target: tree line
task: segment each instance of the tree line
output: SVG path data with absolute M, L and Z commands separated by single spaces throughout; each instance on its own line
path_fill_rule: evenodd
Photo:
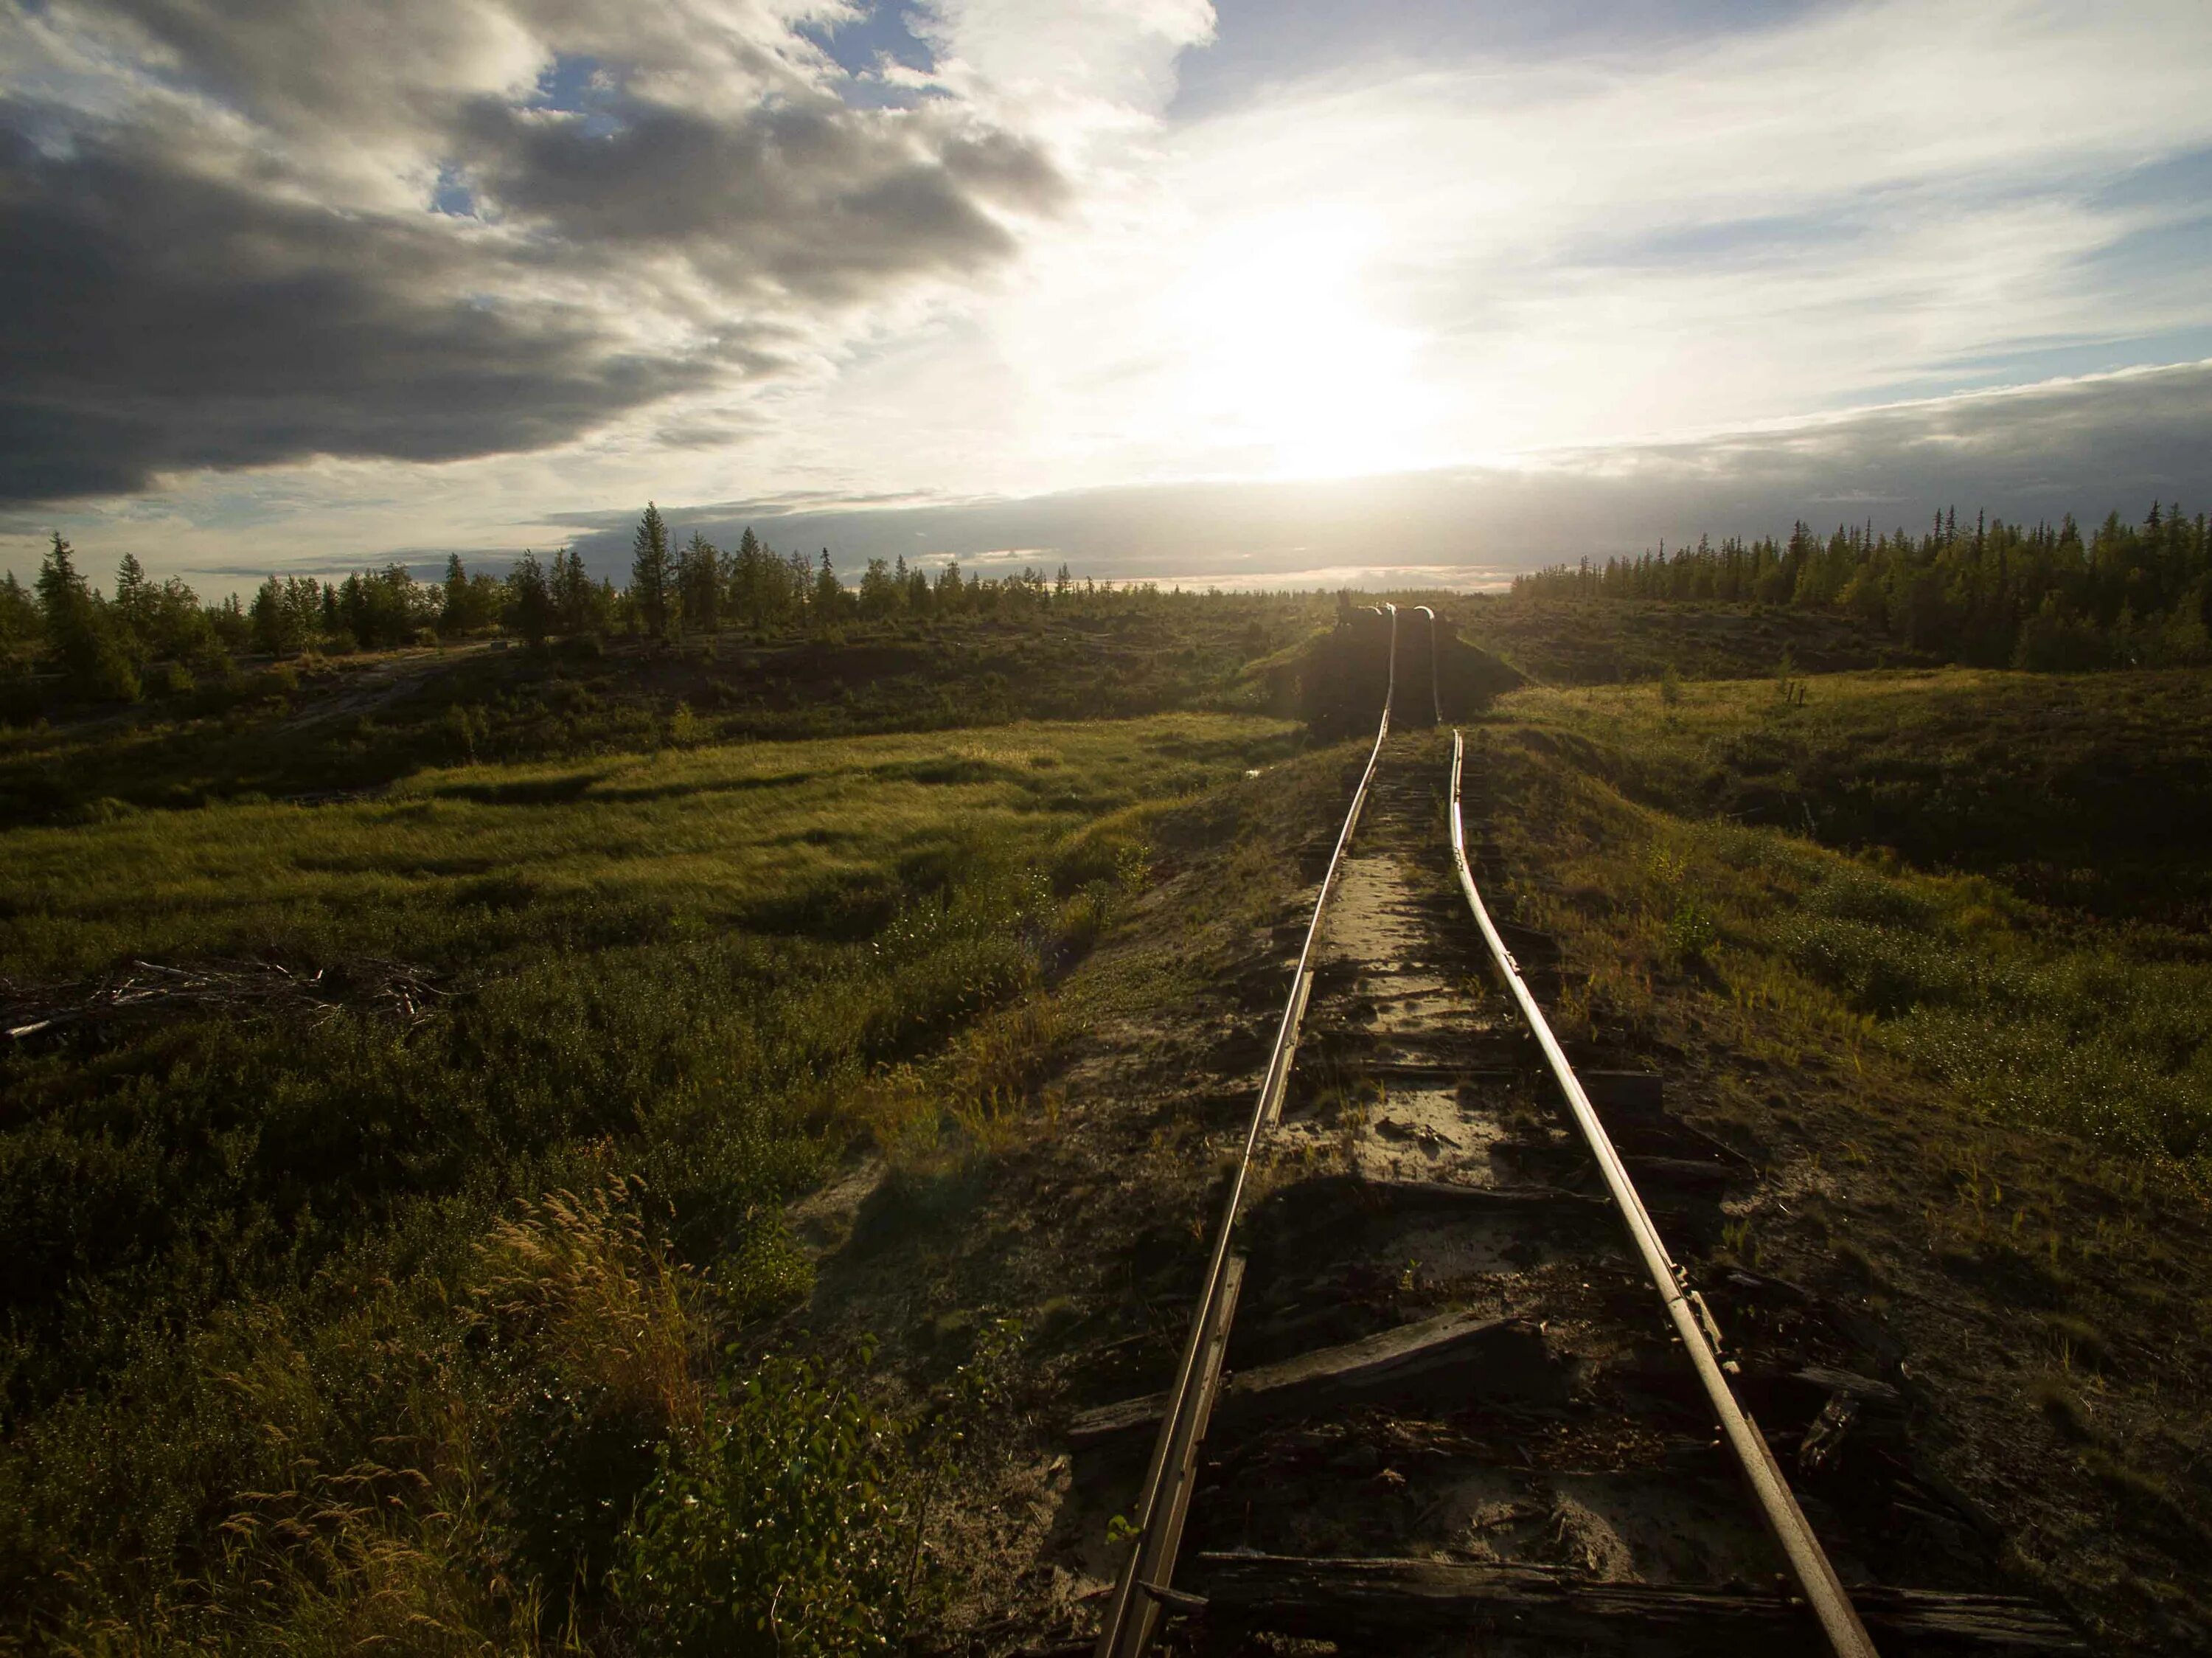
M 847 587 L 824 547 L 815 562 L 799 552 L 779 556 L 746 528 L 734 551 L 726 552 L 696 531 L 680 548 L 674 547 L 664 518 L 650 503 L 634 533 L 630 582 L 624 596 L 634 607 L 636 630 L 662 638 L 686 631 L 709 632 L 732 626 L 764 632 L 834 628 L 848 621 L 879 621 L 896 618 L 1041 611 L 1074 591 L 1075 582 L 1064 563 L 1051 582 L 1032 567 L 996 580 L 964 576 L 956 558 L 940 568 L 933 580 L 925 568 L 896 559 L 870 558 L 855 586 Z
M 2086 539 L 2070 514 L 2058 524 L 2014 525 L 1983 514 L 1962 528 L 1954 507 L 1917 536 L 1902 528 L 1878 534 L 1872 524 L 1840 526 L 1825 539 L 1799 521 L 1787 541 L 1700 539 L 1696 547 L 1548 568 L 1515 577 L 1514 594 L 1547 600 L 1750 602 L 1843 613 L 1916 649 L 1968 664 L 2057 671 L 2212 662 L 2212 540 L 2203 513 L 2189 519 L 2179 506 L 2154 503 L 2139 525 L 2112 514 Z
M 696 533 L 676 547 L 662 515 L 650 503 L 636 527 L 628 586 L 590 576 L 580 554 L 564 547 L 543 562 L 528 551 L 501 577 L 469 570 L 459 554 L 449 557 L 443 581 L 422 582 L 399 563 L 335 581 L 270 576 L 250 598 L 205 602 L 178 577 L 154 584 L 134 554 L 122 556 L 112 596 L 87 581 L 70 543 L 57 530 L 30 589 L 10 572 L 0 576 L 0 672 L 20 680 L 41 667 L 61 674 L 70 694 L 86 701 L 114 702 L 192 690 L 198 675 L 229 674 L 234 656 L 384 649 L 504 633 L 536 643 L 556 637 L 636 634 L 659 640 L 736 628 L 765 636 L 833 632 L 848 622 L 1043 612 L 1073 594 L 1098 595 L 1098 583 L 1077 583 L 1064 563 L 1051 580 L 1031 567 L 995 580 L 964 575 L 955 559 L 932 573 L 903 559 L 868 559 L 856 585 L 848 587 L 824 547 L 817 558 L 775 552 L 748 527 L 732 552 Z

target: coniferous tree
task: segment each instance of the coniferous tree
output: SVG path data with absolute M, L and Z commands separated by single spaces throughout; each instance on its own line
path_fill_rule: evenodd
M 895 582 L 888 562 L 878 558 L 868 560 L 860 585 L 858 606 L 860 615 L 866 619 L 882 619 L 894 614 L 904 599 L 903 585 Z
M 555 553 L 550 582 L 556 629 L 566 636 L 578 636 L 592 631 L 597 626 L 601 612 L 597 587 L 592 582 L 580 556 L 568 548 Z
M 134 554 L 126 552 L 118 562 L 113 606 L 118 621 L 126 631 L 134 654 L 143 660 L 148 653 L 158 593 L 148 582 L 142 564 Z
M 678 558 L 677 583 L 680 595 L 680 607 L 686 625 L 701 631 L 714 632 L 720 625 L 725 574 L 722 553 L 701 533 L 695 531 Z
M 2013 525 L 1979 511 L 1961 534 L 1955 508 L 1933 515 L 1925 532 L 1878 533 L 1872 526 L 1840 526 L 1823 542 L 1800 524 L 1785 548 L 1771 540 L 1700 542 L 1695 552 L 1660 553 L 1536 572 L 1516 579 L 1516 591 L 1538 597 L 1677 600 L 1768 598 L 1798 608 L 1841 610 L 1873 629 L 1940 658 L 1989 666 L 2063 668 L 2199 662 L 2212 655 L 2212 538 L 2174 503 L 2159 503 L 2135 526 L 2113 513 L 2087 538 L 2069 515 L 2058 524 Z
M 649 503 L 635 532 L 629 594 L 646 633 L 657 639 L 668 637 L 678 622 L 679 598 L 675 587 L 675 574 L 665 525 L 653 503 Z
M 42 631 L 38 607 L 30 592 L 23 588 L 12 571 L 0 573 L 0 670 L 14 674 L 27 668 L 41 641 Z
M 151 660 L 218 667 L 215 661 L 220 651 L 208 617 L 195 592 L 179 577 L 171 576 L 157 588 L 149 587 L 145 608 L 146 619 L 143 637 L 145 654 Z
M 206 607 L 205 616 L 217 650 L 227 655 L 243 651 L 251 646 L 251 627 L 236 592 L 232 592 L 222 600 Z
M 795 550 L 782 561 L 783 579 L 783 602 L 787 618 L 794 625 L 803 626 L 816 619 L 817 613 L 813 602 L 814 594 L 811 568 L 803 552 Z
M 293 655 L 300 646 L 285 606 L 282 584 L 271 575 L 257 591 L 250 609 L 254 649 L 274 657 Z
M 761 542 L 750 527 L 743 531 L 736 552 L 726 561 L 726 613 L 738 625 L 758 631 L 768 625 L 768 592 Z
M 817 626 L 827 626 L 834 624 L 842 607 L 844 598 L 843 589 L 835 572 L 828 548 L 821 550 L 819 566 L 815 576 L 812 605 L 813 618 Z
M 36 583 L 48 642 L 76 694 L 94 701 L 135 701 L 141 692 L 137 673 L 101 600 L 91 591 L 74 564 L 74 548 L 55 530 Z
M 555 622 L 551 588 L 544 569 L 527 549 L 506 578 L 506 624 L 526 641 L 535 645 L 547 638 Z
M 74 565 L 74 548 L 59 532 L 55 530 L 35 584 L 52 649 L 57 655 L 64 655 L 75 631 L 82 625 L 82 615 L 91 601 L 86 582 Z
M 446 575 L 441 588 L 438 631 L 447 637 L 460 637 L 486 631 L 495 625 L 505 599 L 501 583 L 486 575 L 469 575 L 459 554 L 451 554 L 448 559 Z
M 467 577 L 462 560 L 458 553 L 449 554 L 443 586 L 442 607 L 439 625 L 441 631 L 448 637 L 458 637 L 468 629 L 469 595 Z

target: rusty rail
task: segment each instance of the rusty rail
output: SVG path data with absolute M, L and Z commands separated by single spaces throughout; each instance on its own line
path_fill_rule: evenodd
M 1702 1301 L 1672 1260 L 1608 1136 L 1480 897 L 1467 857 L 1462 804 L 1463 740 L 1455 730 L 1450 780 L 1449 838 L 1459 881 L 1497 968 L 1539 1043 L 1629 1231 L 1766 1524 L 1836 1658 L 1875 1658 L 1875 1649 L 1757 1425 L 1736 1401 L 1723 1367 L 1717 1331 Z
M 1195 1476 L 1198 1453 L 1222 1376 L 1226 1343 L 1245 1265 L 1234 1239 L 1252 1159 L 1261 1137 L 1279 1112 L 1313 980 L 1315 955 L 1325 910 L 1370 790 L 1389 729 L 1396 686 L 1398 613 L 1395 605 L 1377 609 L 1389 622 L 1389 675 L 1375 742 L 1344 820 L 1316 902 L 1277 1034 L 1218 1223 L 1206 1273 L 1133 1521 L 1136 1539 L 1121 1573 L 1095 1649 L 1096 1658 L 1139 1658 L 1149 1648 L 1163 1606 L 1176 1600 L 1172 1579 Z

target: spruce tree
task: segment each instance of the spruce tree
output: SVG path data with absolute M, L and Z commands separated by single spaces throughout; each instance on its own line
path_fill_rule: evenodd
M 757 629 L 765 628 L 769 620 L 769 580 L 762 544 L 750 526 L 744 530 L 736 552 L 728 562 L 726 573 L 728 611 L 734 619 L 744 625 Z
M 135 701 L 141 693 L 136 670 L 116 634 L 115 624 L 75 567 L 72 546 L 57 530 L 36 582 L 49 644 L 67 674 L 73 692 L 91 701 Z
M 82 625 L 82 615 L 90 604 L 85 581 L 74 564 L 72 546 L 58 530 L 52 533 L 51 545 L 36 580 L 36 589 L 52 648 L 59 655 L 65 655 L 70 640 Z
M 785 575 L 782 600 L 784 608 L 801 625 L 813 617 L 811 568 L 803 552 L 794 549 L 781 564 Z
M 440 631 L 448 637 L 457 637 L 468 630 L 471 622 L 468 580 L 462 560 L 458 553 L 449 554 L 443 585 L 443 600 L 439 625 Z
M 565 548 L 555 553 L 550 582 L 555 630 L 568 635 L 580 635 L 590 628 L 594 609 L 594 591 L 580 555 Z
M 678 586 L 682 613 L 688 625 L 702 631 L 714 631 L 720 625 L 725 562 L 719 549 L 696 530 L 678 559 Z
M 118 562 L 113 606 L 137 642 L 143 643 L 152 619 L 155 594 L 145 576 L 143 566 L 134 554 L 126 552 Z
M 553 626 L 553 607 L 550 585 L 545 574 L 532 552 L 527 550 L 506 579 L 506 624 L 533 645 L 544 642 Z
M 30 592 L 23 588 L 12 571 L 0 572 L 0 669 L 14 672 L 27 667 L 34 654 L 41 631 L 38 607 Z
M 673 567 L 666 528 L 655 504 L 649 503 L 634 535 L 630 594 L 647 633 L 655 638 L 665 638 L 675 625 L 677 600 Z

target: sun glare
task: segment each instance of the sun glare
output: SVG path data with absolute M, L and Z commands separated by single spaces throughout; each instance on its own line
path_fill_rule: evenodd
M 1419 464 L 1432 399 L 1419 378 L 1416 334 L 1376 314 L 1362 281 L 1376 241 L 1375 229 L 1352 212 L 1318 210 L 1274 214 L 1226 226 L 1204 241 L 1169 302 L 1172 332 L 1182 342 L 1170 393 L 1173 415 L 1196 450 L 1243 454 L 1257 472 L 1291 479 L 1374 472 Z

